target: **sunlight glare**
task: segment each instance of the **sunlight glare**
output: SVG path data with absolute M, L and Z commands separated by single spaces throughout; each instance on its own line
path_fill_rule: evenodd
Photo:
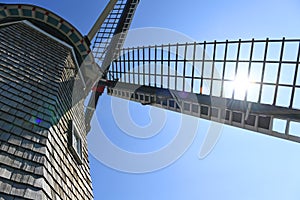
M 248 76 L 237 75 L 233 83 L 234 85 L 234 99 L 243 100 L 244 100 L 246 93 L 249 87 L 250 83 Z

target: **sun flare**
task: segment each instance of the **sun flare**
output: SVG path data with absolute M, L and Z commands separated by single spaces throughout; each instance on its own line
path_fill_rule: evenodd
M 246 94 L 246 92 L 247 92 L 250 85 L 250 82 L 248 77 L 246 76 L 241 76 L 237 75 L 233 83 L 234 89 L 234 93 L 235 93 L 234 97 L 235 99 L 244 100 L 244 98 Z

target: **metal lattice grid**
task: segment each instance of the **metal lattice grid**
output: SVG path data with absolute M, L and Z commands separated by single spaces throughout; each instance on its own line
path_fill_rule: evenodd
M 103 61 L 107 55 L 110 47 L 112 52 L 117 52 L 116 49 L 122 48 L 124 41 L 126 37 L 126 33 L 130 26 L 134 13 L 139 2 L 139 0 L 118 0 L 101 26 L 94 39 L 93 46 L 92 48 L 94 56 L 99 65 L 101 66 Z M 119 35 L 116 42 L 112 42 L 113 36 Z
M 190 44 L 182 44 L 142 47 L 123 49 L 118 60 L 112 63 L 110 70 L 114 77 L 118 79 L 122 82 L 141 85 L 157 86 L 182 91 L 240 100 L 245 100 L 252 102 L 279 106 L 293 108 L 300 108 L 297 103 L 300 84 L 300 75 L 298 71 L 299 59 L 299 40 L 270 40 L 235 41 L 194 43 Z M 237 88 L 233 88 L 237 78 L 246 78 L 249 83 L 249 88 L 240 94 L 237 94 Z M 272 54 L 267 52 L 276 51 L 276 46 L 279 47 L 278 59 Z M 281 95 L 283 89 L 287 90 L 290 97 L 287 102 L 286 96 Z M 291 50 L 296 50 L 294 58 L 284 57 L 290 55 Z M 260 51 L 264 52 L 263 56 L 259 59 Z M 284 48 L 286 46 L 289 52 L 285 54 Z M 281 97 L 285 97 L 284 102 L 280 102 Z M 268 93 L 273 94 L 268 98 L 266 97 Z M 248 51 L 249 54 L 243 52 Z
M 93 54 L 96 62 L 101 68 L 102 73 L 100 78 L 106 78 L 109 66 L 112 61 L 119 55 L 119 51 L 122 47 L 132 20 L 136 9 L 139 2 L 139 0 L 117 0 L 109 2 L 106 8 L 103 13 L 109 12 L 107 16 L 101 15 L 92 29 L 88 35 L 90 39 L 94 37 L 94 31 L 99 28 L 94 39 L 93 46 Z M 93 91 L 90 99 L 88 104 L 88 108 L 86 114 L 86 126 L 90 129 L 90 122 L 94 112 L 100 94 Z M 99 83 L 95 86 L 98 87 Z M 105 20 L 102 23 L 101 20 Z M 100 24 L 100 28 L 98 27 Z
M 165 89 L 171 91 L 181 91 L 198 96 L 221 99 L 225 104 L 225 108 L 218 107 L 210 102 L 196 101 L 185 99 L 179 102 L 183 108 L 202 107 L 207 110 L 207 117 L 197 112 L 188 113 L 195 116 L 212 119 L 211 112 L 217 113 L 215 121 L 224 121 L 228 124 L 270 134 L 288 135 L 292 134 L 296 135 L 299 127 L 300 91 L 300 76 L 298 68 L 300 51 L 299 40 L 289 40 L 284 38 L 280 40 L 267 40 L 240 40 L 236 41 L 192 43 L 130 48 L 123 49 L 120 58 L 111 64 L 110 73 L 122 83 L 127 83 L 127 89 L 130 84 Z M 176 107 L 154 101 L 154 104 L 160 104 L 168 109 L 176 111 Z M 219 114 L 225 110 L 226 119 Z M 174 97 L 166 98 L 174 102 Z M 250 119 L 250 127 L 245 127 Z M 293 137 L 292 141 L 300 141 Z M 181 113 L 186 109 L 179 109 Z M 231 106 L 237 104 L 241 106 Z

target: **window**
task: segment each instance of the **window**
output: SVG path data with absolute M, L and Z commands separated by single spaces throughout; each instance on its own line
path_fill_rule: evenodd
M 69 130 L 68 134 L 69 140 L 69 145 L 68 145 L 71 152 L 75 159 L 78 163 L 78 164 L 82 164 L 82 140 L 79 133 L 77 128 L 75 124 L 72 120 L 70 120 L 69 125 Z

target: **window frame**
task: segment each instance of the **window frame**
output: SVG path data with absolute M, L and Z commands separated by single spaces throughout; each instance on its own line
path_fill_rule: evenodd
M 68 146 L 71 153 L 75 159 L 78 164 L 81 165 L 82 163 L 82 138 L 80 134 L 79 133 L 78 129 L 73 120 L 71 120 L 69 121 L 68 136 Z

